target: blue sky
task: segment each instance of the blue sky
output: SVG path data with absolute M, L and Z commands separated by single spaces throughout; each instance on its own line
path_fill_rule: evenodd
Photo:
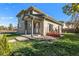
M 8 26 L 11 22 L 13 25 L 13 26 L 17 26 L 18 21 L 16 17 L 17 13 L 19 13 L 19 11 L 23 10 L 21 9 L 26 9 L 31 6 L 34 6 L 42 11 L 50 16 L 54 18 L 58 21 L 63 20 L 64 21 L 68 21 L 70 17 L 64 14 L 62 10 L 62 7 L 66 4 L 62 3 L 0 3 L 0 25 Z

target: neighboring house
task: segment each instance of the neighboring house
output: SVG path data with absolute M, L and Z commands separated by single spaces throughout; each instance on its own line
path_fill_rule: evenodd
M 28 34 L 34 35 L 35 34 L 44 35 L 45 36 L 48 32 L 52 32 L 53 31 L 57 32 L 61 34 L 62 32 L 62 24 L 59 22 L 50 17 L 46 14 L 42 12 L 36 8 L 32 6 L 26 10 L 24 10 L 20 11 L 17 15 L 18 21 L 18 31 L 19 33 Z
M 70 22 L 66 22 L 62 23 L 63 25 L 63 31 L 62 29 L 63 33 L 66 32 L 70 32 L 68 33 L 72 32 L 75 32 L 74 28 L 75 30 L 74 23 Z
M 64 22 L 63 25 L 63 29 L 73 29 L 74 27 L 73 23 L 69 22 Z

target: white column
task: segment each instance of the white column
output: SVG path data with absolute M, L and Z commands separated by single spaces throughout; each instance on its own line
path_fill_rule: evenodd
M 33 19 L 31 19 L 31 35 L 33 38 Z
M 61 35 L 62 31 L 61 26 L 59 26 L 59 32 Z
M 45 29 L 46 31 L 45 26 L 45 18 L 43 21 L 43 36 L 45 36 Z

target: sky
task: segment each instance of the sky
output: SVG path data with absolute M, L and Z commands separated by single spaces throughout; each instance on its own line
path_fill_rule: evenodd
M 0 3 L 0 27 L 1 25 L 8 26 L 9 24 L 13 24 L 13 26 L 17 26 L 18 21 L 16 16 L 21 10 L 29 8 L 31 6 L 33 6 L 39 9 L 50 16 L 58 21 L 68 21 L 70 17 L 64 14 L 62 10 L 62 7 L 66 4 L 64 3 Z

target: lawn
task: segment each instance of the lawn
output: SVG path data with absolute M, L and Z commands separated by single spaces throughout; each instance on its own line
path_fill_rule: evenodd
M 13 33 L 11 34 L 0 34 L 0 37 L 3 37 L 3 35 L 6 35 L 7 39 L 10 40 L 18 36 L 20 36 L 20 34 Z
M 65 34 L 64 37 L 60 38 L 56 41 L 46 41 L 32 40 L 24 42 L 17 42 L 14 44 L 13 42 L 12 47 L 12 54 L 10 55 L 23 55 L 32 56 L 30 55 L 34 56 L 32 55 L 37 56 L 35 55 L 42 56 L 47 56 L 56 55 L 57 56 L 62 55 L 66 56 L 64 55 L 72 55 L 70 56 L 75 55 L 79 55 L 79 34 Z
M 67 34 L 69 33 L 65 34 L 64 35 L 64 36 L 60 38 L 56 41 L 46 41 L 32 40 L 22 42 L 10 43 L 11 45 L 11 51 L 10 55 L 15 56 L 79 56 L 79 34 L 71 33 Z

